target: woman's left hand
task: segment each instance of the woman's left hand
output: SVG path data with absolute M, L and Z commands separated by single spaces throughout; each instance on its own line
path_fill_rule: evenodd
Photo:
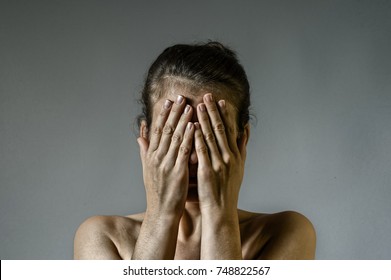
M 204 103 L 197 105 L 197 113 L 199 124 L 196 124 L 195 139 L 195 147 L 198 159 L 198 169 L 197 173 L 198 185 L 198 192 L 201 211 L 212 209 L 214 212 L 221 210 L 226 214 L 232 214 L 232 210 L 236 215 L 239 191 L 243 178 L 246 153 L 245 144 L 240 141 L 247 142 L 247 138 L 238 140 L 237 123 L 236 117 L 237 113 L 233 106 L 224 100 L 216 102 L 211 94 L 207 93 L 203 98 Z
M 195 148 L 198 159 L 197 179 L 199 204 L 202 218 L 201 251 L 201 259 L 242 259 L 240 231 L 237 207 L 239 192 L 243 177 L 246 153 L 247 131 L 244 132 L 242 138 L 238 140 L 236 113 L 234 107 L 222 100 L 216 103 L 211 94 L 206 94 L 203 98 L 204 103 L 197 105 L 197 114 L 199 122 L 195 124 Z

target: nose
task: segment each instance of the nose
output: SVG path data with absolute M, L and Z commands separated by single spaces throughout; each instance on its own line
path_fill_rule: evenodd
M 189 163 L 192 164 L 197 164 L 198 162 L 198 158 L 195 150 L 194 145 L 193 145 L 189 159 Z

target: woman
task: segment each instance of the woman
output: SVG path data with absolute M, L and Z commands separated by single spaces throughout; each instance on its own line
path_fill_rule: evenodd
M 273 214 L 252 213 L 237 208 L 239 191 L 243 178 L 246 155 L 246 148 L 250 133 L 249 118 L 249 108 L 250 102 L 249 85 L 244 69 L 239 63 L 234 52 L 216 41 L 200 45 L 176 45 L 166 49 L 151 66 L 142 92 L 143 114 L 139 122 L 140 129 L 139 144 L 147 202 L 146 212 L 125 217 L 113 216 L 98 216 L 87 219 L 76 232 L 74 244 L 74 258 L 79 259 L 313 259 L 315 254 L 315 232 L 311 223 L 303 215 L 290 211 Z

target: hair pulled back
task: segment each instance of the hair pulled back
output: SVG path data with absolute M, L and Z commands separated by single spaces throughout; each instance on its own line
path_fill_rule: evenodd
M 245 72 L 238 60 L 235 52 L 218 42 L 209 42 L 205 44 L 197 44 L 191 45 L 179 44 L 166 48 L 151 65 L 146 78 L 140 101 L 142 105 L 142 113 L 138 119 L 139 124 L 144 119 L 150 128 L 152 117 L 152 109 L 157 100 L 166 94 L 168 87 L 174 84 L 185 84 L 193 89 L 202 90 L 200 89 L 210 90 L 213 94 L 213 90 L 222 90 L 225 98 L 235 106 L 238 112 L 238 125 L 239 131 L 243 131 L 243 129 L 249 120 L 249 112 L 250 100 L 249 83 Z

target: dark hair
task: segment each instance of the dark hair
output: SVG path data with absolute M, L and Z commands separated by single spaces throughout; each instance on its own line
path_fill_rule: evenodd
M 209 43 L 190 45 L 180 44 L 172 46 L 164 50 L 153 63 L 148 72 L 145 82 L 140 101 L 143 107 L 142 112 L 138 119 L 139 126 L 142 120 L 146 120 L 147 127 L 150 127 L 152 118 L 152 107 L 157 100 L 164 95 L 170 86 L 179 84 L 189 87 L 194 90 L 206 89 L 211 91 L 215 90 L 223 90 L 224 96 L 238 109 L 238 124 L 239 132 L 242 132 L 249 119 L 250 94 L 249 89 L 249 83 L 245 71 L 239 62 L 235 53 L 230 49 L 218 42 L 207 42 Z

